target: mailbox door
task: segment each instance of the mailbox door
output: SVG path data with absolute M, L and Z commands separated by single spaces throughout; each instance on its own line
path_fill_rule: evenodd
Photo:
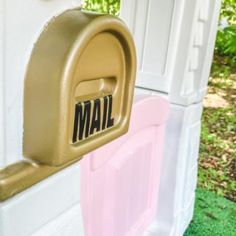
M 158 186 L 159 180 L 165 122 L 168 114 L 168 103 L 163 99 L 156 97 L 148 97 L 138 100 L 134 105 L 132 111 L 130 128 L 127 134 L 89 154 L 82 160 L 81 171 L 81 176 L 82 186 L 81 191 L 83 216 L 86 236 L 92 236 L 96 235 L 103 236 L 122 236 L 141 235 L 151 222 L 155 214 L 155 209 L 157 200 Z

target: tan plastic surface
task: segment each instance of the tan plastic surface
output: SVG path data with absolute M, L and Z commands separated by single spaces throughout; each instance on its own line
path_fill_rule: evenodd
M 73 160 L 120 136 L 128 130 L 134 88 L 136 68 L 136 58 L 134 44 L 131 36 L 123 22 L 116 17 L 85 12 L 77 9 L 67 11 L 53 19 L 44 29 L 34 47 L 29 63 L 26 75 L 25 86 L 24 109 L 24 156 L 48 165 L 58 166 Z
M 24 157 L 32 159 L 21 161 L 0 170 L 0 201 L 5 200 L 28 188 L 80 159 L 85 154 L 125 133 L 128 129 L 134 88 L 136 69 L 136 58 L 133 40 L 125 25 L 119 19 L 112 16 L 84 12 L 78 9 L 71 9 L 52 19 L 44 29 L 35 45 L 31 55 L 26 74 L 24 100 L 24 142 L 23 147 Z

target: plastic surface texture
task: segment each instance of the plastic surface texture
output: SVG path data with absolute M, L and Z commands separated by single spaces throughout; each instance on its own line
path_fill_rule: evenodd
M 65 11 L 65 12 L 51 20 L 42 32 L 33 49 L 26 74 L 24 101 L 24 156 L 49 165 L 60 165 L 77 158 L 127 132 L 134 89 L 136 66 L 136 58 L 133 40 L 126 26 L 116 17 L 85 12 L 77 9 Z M 107 124 L 110 118 L 110 125 Z
M 0 170 L 0 201 L 3 201 L 19 193 L 37 183 L 58 172 L 77 161 L 79 158 L 78 159 L 60 166 L 56 167 L 42 164 L 28 160 L 24 160 L 8 166 Z
M 170 117 L 167 123 L 164 148 L 164 158 L 162 164 L 162 169 L 159 190 L 158 206 L 156 212 L 156 218 L 147 230 L 145 236 L 164 235 L 182 236 L 192 219 L 195 199 L 195 192 L 197 180 L 198 155 L 199 151 L 200 133 L 201 127 L 202 103 L 198 103 L 186 107 L 172 104 L 170 106 Z M 160 94 L 153 92 L 143 89 L 136 89 L 134 92 L 140 96 L 142 94 L 146 96 L 160 96 Z M 161 94 L 164 98 L 168 96 Z
M 134 37 L 137 49 L 138 65 L 137 81 L 136 86 L 142 88 L 167 93 L 171 102 L 180 105 L 189 105 L 195 103 L 201 102 L 206 92 L 208 79 L 211 65 L 218 20 L 221 0 L 152 0 L 148 1 L 144 0 L 123 0 L 121 6 L 121 17 L 128 25 Z
M 137 99 L 132 109 L 131 121 L 128 133 L 114 141 L 85 156 L 81 163 L 81 188 L 81 199 L 85 231 L 85 236 L 91 236 L 95 235 L 104 236 L 122 236 L 141 235 L 151 222 L 155 215 L 157 199 L 161 165 L 165 126 L 169 111 L 169 105 L 166 100 L 158 97 L 141 98 Z
M 202 103 L 195 104 L 186 108 L 179 106 L 171 105 L 171 114 L 167 126 L 167 133 L 165 143 L 165 149 L 164 151 L 165 159 L 163 160 L 161 182 L 160 187 L 159 204 L 157 210 L 157 233 L 161 235 L 163 234 L 170 235 L 182 235 L 186 229 L 192 218 L 192 214 L 193 210 L 196 184 L 197 180 L 197 171 L 200 135 L 202 107 Z
M 136 64 L 135 50 L 131 36 L 121 21 L 114 17 L 83 12 L 77 9 L 73 9 L 65 12 L 51 20 L 41 34 L 33 50 L 27 70 L 25 85 L 24 128 L 24 155 L 38 162 L 20 161 L 0 171 L 0 200 L 5 200 L 64 168 L 81 157 L 81 155 L 86 153 L 126 132 L 128 127 L 134 87 Z
M 50 177 L 45 181 L 43 181 L 29 189 L 4 202 L 0 203 L 0 236 L 27 236 L 31 235 L 56 236 L 63 235 L 74 236 L 76 235 L 83 236 L 83 226 L 80 205 L 80 164 L 77 163 L 69 167 Z
M 199 103 L 186 107 L 170 104 L 170 116 L 166 126 L 166 132 L 164 146 L 164 158 L 162 162 L 162 169 L 159 188 L 158 206 L 156 210 L 156 215 L 155 219 L 146 232 L 146 235 L 152 236 L 157 235 L 164 236 L 169 235 L 178 236 L 182 236 L 192 218 L 193 214 L 197 179 L 199 144 L 200 140 L 201 118 L 203 104 Z M 159 96 L 158 94 L 145 90 L 136 89 L 136 94 L 154 95 Z
M 28 63 L 33 46 L 46 24 L 54 17 L 60 14 L 67 9 L 78 7 L 80 4 L 80 0 L 33 0 L 35 1 L 27 0 L 23 1 L 19 0 L 0 0 L 0 131 L 0 168 L 20 160 L 22 158 L 23 120 L 23 87 L 26 67 Z

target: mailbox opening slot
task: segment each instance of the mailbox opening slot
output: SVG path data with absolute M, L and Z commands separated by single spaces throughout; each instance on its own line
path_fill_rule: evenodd
M 75 100 L 78 101 L 82 101 L 89 100 L 102 97 L 113 94 L 116 87 L 116 83 L 117 83 L 116 77 L 107 77 L 105 78 L 93 79 L 89 80 L 85 80 L 79 83 L 76 88 L 75 91 Z

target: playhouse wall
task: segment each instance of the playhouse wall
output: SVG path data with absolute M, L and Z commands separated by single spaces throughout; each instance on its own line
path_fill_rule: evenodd
M 77 163 L 52 176 L 6 201 L 0 203 L 0 236 L 26 236 L 30 235 L 35 236 L 60 236 L 64 235 L 77 236 L 84 236 L 83 225 L 80 203 L 80 163 Z
M 80 0 L 60 0 L 54 1 L 32 0 L 0 0 L 0 85 L 0 167 L 6 166 L 6 165 L 17 161 L 22 158 L 23 115 L 23 95 L 24 77 L 26 68 L 33 46 L 44 27 L 50 19 L 67 9 L 75 7 L 80 5 Z
M 180 236 L 186 229 L 191 220 L 194 207 L 195 193 L 197 178 L 198 157 L 200 137 L 201 119 L 203 105 L 202 103 L 198 103 L 186 107 L 174 104 L 170 104 L 170 116 L 167 122 L 164 146 L 164 155 L 162 163 L 161 172 L 160 186 L 158 200 L 158 205 L 156 213 L 156 218 L 153 223 L 147 231 L 151 235 L 163 235 Z M 169 97 L 165 94 L 161 94 L 141 89 L 136 89 L 136 95 L 144 94 L 147 96 L 158 96 Z
M 210 70 L 217 27 L 217 22 L 220 10 L 220 0 L 158 0 L 160 1 L 152 0 L 123 0 L 121 4 L 121 11 L 120 16 L 127 24 L 133 34 L 137 48 L 138 64 L 137 87 L 167 93 L 171 102 L 180 105 L 188 105 L 201 102 L 207 90 L 207 83 Z
M 192 213 L 194 205 L 195 187 L 196 189 L 199 145 L 200 137 L 202 107 L 202 103 L 184 107 L 176 105 L 171 105 L 171 115 L 167 125 L 164 156 L 165 157 L 163 161 L 162 170 L 159 199 L 156 222 L 158 235 L 181 235 L 186 229 L 192 218 Z

